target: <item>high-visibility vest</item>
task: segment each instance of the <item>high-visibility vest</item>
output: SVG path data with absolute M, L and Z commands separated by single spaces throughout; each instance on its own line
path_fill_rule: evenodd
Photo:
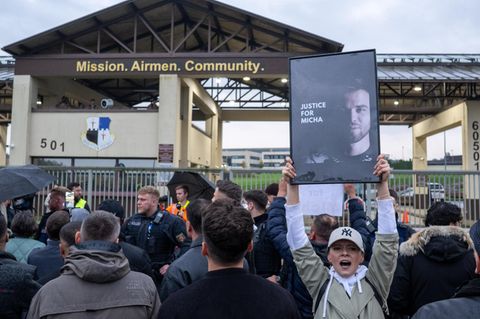
M 180 206 L 182 207 L 179 209 L 176 208 L 177 203 L 173 203 L 167 207 L 167 211 L 172 214 L 182 218 L 185 222 L 189 219 L 187 217 L 187 213 L 186 209 L 190 202 L 188 199 L 184 206 Z
M 85 208 L 85 206 L 87 203 L 87 201 L 82 198 L 75 204 L 75 208 Z

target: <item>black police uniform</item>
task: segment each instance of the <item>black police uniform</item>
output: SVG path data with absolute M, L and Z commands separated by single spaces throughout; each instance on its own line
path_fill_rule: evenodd
M 152 262 L 152 267 L 156 275 L 159 275 L 158 271 L 163 265 L 171 263 L 175 258 L 175 248 L 179 247 L 178 257 L 189 249 L 191 241 L 187 236 L 185 224 L 179 217 L 172 215 L 165 211 L 158 211 L 150 217 L 138 213 L 126 220 L 122 228 L 122 237 L 124 241 L 144 249 L 148 254 Z

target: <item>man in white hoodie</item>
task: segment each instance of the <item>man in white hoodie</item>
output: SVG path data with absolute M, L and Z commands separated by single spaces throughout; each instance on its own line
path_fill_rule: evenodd
M 332 232 L 328 245 L 328 260 L 332 265 L 330 269 L 324 266 L 320 258 L 315 253 L 306 235 L 304 226 L 302 209 L 299 200 L 297 185 L 289 185 L 286 208 L 287 228 L 287 242 L 292 250 L 294 259 L 298 272 L 314 301 L 315 318 L 358 318 L 362 319 L 371 318 L 384 318 L 384 312 L 388 312 L 386 300 L 393 277 L 397 258 L 398 237 L 393 203 L 388 190 L 388 181 L 390 166 L 382 155 L 379 155 L 374 170 L 375 175 L 381 177 L 381 181 L 378 186 L 377 200 L 378 204 L 378 229 L 369 268 L 361 265 L 364 258 L 364 248 L 360 234 L 351 227 L 341 227 Z M 291 160 L 287 157 L 287 163 L 283 170 L 283 177 L 288 181 L 296 176 L 295 169 Z

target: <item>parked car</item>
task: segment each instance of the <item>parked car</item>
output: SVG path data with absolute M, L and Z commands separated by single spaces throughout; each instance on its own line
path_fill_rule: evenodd
M 428 183 L 430 198 L 432 200 L 438 201 L 439 200 L 444 200 L 445 198 L 445 190 L 443 185 L 439 183 Z
M 413 197 L 414 195 L 414 191 L 413 187 L 409 187 L 405 189 L 399 192 L 398 191 L 398 196 L 401 197 Z
M 430 199 L 435 201 L 444 200 L 445 198 L 445 190 L 443 185 L 439 183 L 429 183 L 427 184 L 430 197 Z M 399 192 L 398 193 L 399 197 L 402 198 L 412 200 L 415 194 L 413 187 L 409 187 Z

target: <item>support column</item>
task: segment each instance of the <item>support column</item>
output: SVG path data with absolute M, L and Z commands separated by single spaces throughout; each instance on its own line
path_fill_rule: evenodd
M 212 117 L 212 161 L 213 162 L 212 167 L 219 168 L 222 166 L 223 160 L 222 156 L 223 142 L 222 144 L 223 136 L 223 124 L 220 107 L 218 107 L 218 111 L 217 115 Z
M 160 75 L 159 80 L 159 100 L 158 123 L 158 144 L 173 144 L 173 167 L 180 167 L 181 149 L 181 122 L 180 118 L 181 98 L 181 81 L 177 75 Z
M 427 168 L 427 140 L 426 136 L 416 137 L 416 132 L 415 127 L 414 125 L 412 130 L 413 142 L 413 170 L 426 170 Z
M 427 170 L 427 137 L 423 136 L 417 137 L 415 127 L 414 125 L 412 130 L 413 142 L 413 158 L 412 162 L 413 166 L 413 170 Z M 413 203 L 415 209 L 427 209 L 429 206 L 429 200 L 427 182 L 425 175 L 414 174 L 415 178 L 412 182 L 412 185 L 414 189 L 415 198 Z
M 29 154 L 30 144 L 31 116 L 31 109 L 37 106 L 36 105 L 38 90 L 38 81 L 29 75 L 15 75 L 13 83 L 12 112 L 11 141 L 9 165 L 22 165 L 30 163 L 30 152 Z
M 179 168 L 186 168 L 191 167 L 190 151 L 189 145 L 191 140 L 191 136 L 190 132 L 192 125 L 192 116 L 193 94 L 192 90 L 187 86 L 182 86 L 181 89 L 180 121 L 181 129 L 180 143 L 178 146 L 180 149 L 180 153 Z
M 480 172 L 480 101 L 468 101 L 465 108 L 464 117 L 462 128 L 462 143 L 463 165 L 463 169 L 467 171 L 473 171 Z M 480 175 L 474 174 L 470 174 L 464 176 L 464 192 L 465 222 L 469 225 L 480 218 Z
M 7 125 L 0 125 L 0 166 L 6 166 L 6 155 L 7 137 Z

